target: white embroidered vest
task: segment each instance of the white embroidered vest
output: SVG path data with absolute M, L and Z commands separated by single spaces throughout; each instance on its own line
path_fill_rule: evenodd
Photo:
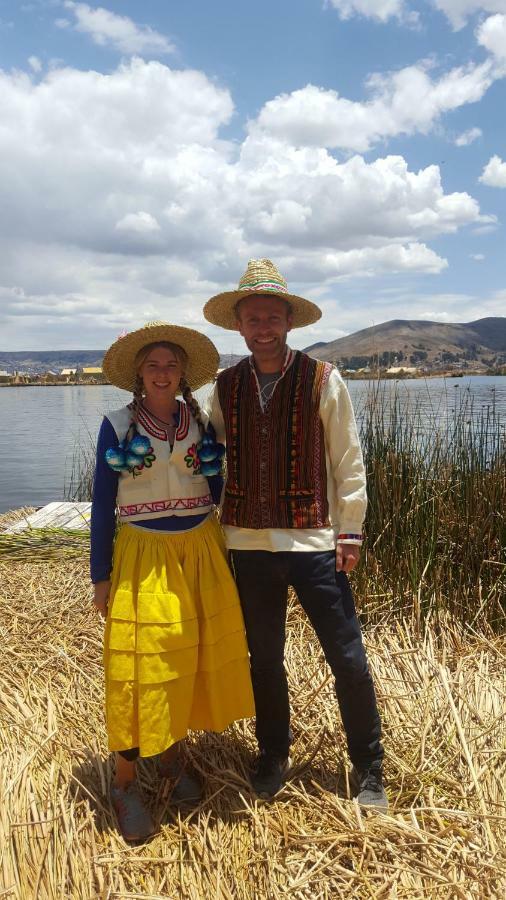
M 152 465 L 143 467 L 134 475 L 126 470 L 119 473 L 117 504 L 121 522 L 131 522 L 173 515 L 179 516 L 205 514 L 213 508 L 213 502 L 206 477 L 201 474 L 197 449 L 201 437 L 197 423 L 184 402 L 179 402 L 180 420 L 176 433 L 172 453 L 166 432 L 143 409 L 139 410 L 137 430 L 139 434 L 149 438 L 154 457 Z M 120 442 L 124 438 L 131 423 L 131 411 L 128 406 L 107 414 Z

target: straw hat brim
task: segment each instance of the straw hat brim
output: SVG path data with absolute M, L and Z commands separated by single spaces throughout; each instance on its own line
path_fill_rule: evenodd
M 219 365 L 219 353 L 210 339 L 197 331 L 181 326 L 164 323 L 147 325 L 116 340 L 106 352 L 103 362 L 103 371 L 110 383 L 128 391 L 132 391 L 135 383 L 135 359 L 139 351 L 148 344 L 163 341 L 174 343 L 183 348 L 189 358 L 185 372 L 185 377 L 191 389 L 195 390 L 214 379 Z
M 224 292 L 214 296 L 205 304 L 203 311 L 205 318 L 214 324 L 229 330 L 237 330 L 236 304 L 242 299 L 255 294 L 278 297 L 291 304 L 293 319 L 292 327 L 304 327 L 317 321 L 321 318 L 322 312 L 317 305 L 297 295 L 269 290 L 253 290 L 249 289 Z

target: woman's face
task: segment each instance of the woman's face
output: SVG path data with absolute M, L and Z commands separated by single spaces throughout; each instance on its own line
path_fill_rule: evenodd
M 169 402 L 173 400 L 179 389 L 179 384 L 183 374 L 183 365 L 172 350 L 162 347 L 156 347 L 151 350 L 139 369 L 139 373 L 142 378 L 147 402 L 154 400 L 158 402 L 165 400 Z

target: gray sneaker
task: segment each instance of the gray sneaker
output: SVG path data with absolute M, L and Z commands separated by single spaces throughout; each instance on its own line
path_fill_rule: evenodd
M 291 764 L 290 758 L 283 759 L 263 751 L 258 758 L 255 770 L 251 777 L 251 784 L 255 792 L 260 798 L 269 800 L 274 798 L 281 788 L 284 782 Z
M 163 761 L 162 755 L 157 756 L 157 769 L 160 777 L 169 779 L 175 781 L 171 796 L 171 801 L 176 804 L 194 804 L 199 803 L 202 797 L 202 787 L 198 779 L 185 771 L 184 762 L 179 756 L 173 760 L 167 761 Z
M 351 775 L 351 779 L 357 790 L 357 800 L 360 806 L 379 809 L 384 811 L 388 809 L 388 799 L 383 786 L 382 777 L 382 768 L 381 764 L 374 764 L 362 770 L 359 770 L 353 767 Z
M 137 782 L 133 780 L 124 787 L 112 786 L 111 791 L 112 804 L 115 810 L 120 830 L 125 840 L 129 842 L 147 840 L 155 831 L 155 826 L 153 820 L 140 795 Z

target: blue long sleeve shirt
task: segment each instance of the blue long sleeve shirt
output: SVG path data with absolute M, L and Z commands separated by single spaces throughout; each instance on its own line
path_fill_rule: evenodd
M 93 583 L 109 579 L 112 568 L 113 548 L 116 529 L 116 501 L 118 488 L 119 474 L 110 468 L 105 458 L 106 449 L 118 447 L 119 440 L 109 419 L 104 417 L 98 436 L 92 500 L 91 527 L 90 575 Z M 205 519 L 207 514 L 199 514 L 180 517 L 174 515 L 155 519 L 137 521 L 134 525 L 164 532 L 174 532 L 188 530 L 197 526 Z M 216 502 L 221 493 L 222 480 L 219 475 L 209 479 L 211 492 Z

